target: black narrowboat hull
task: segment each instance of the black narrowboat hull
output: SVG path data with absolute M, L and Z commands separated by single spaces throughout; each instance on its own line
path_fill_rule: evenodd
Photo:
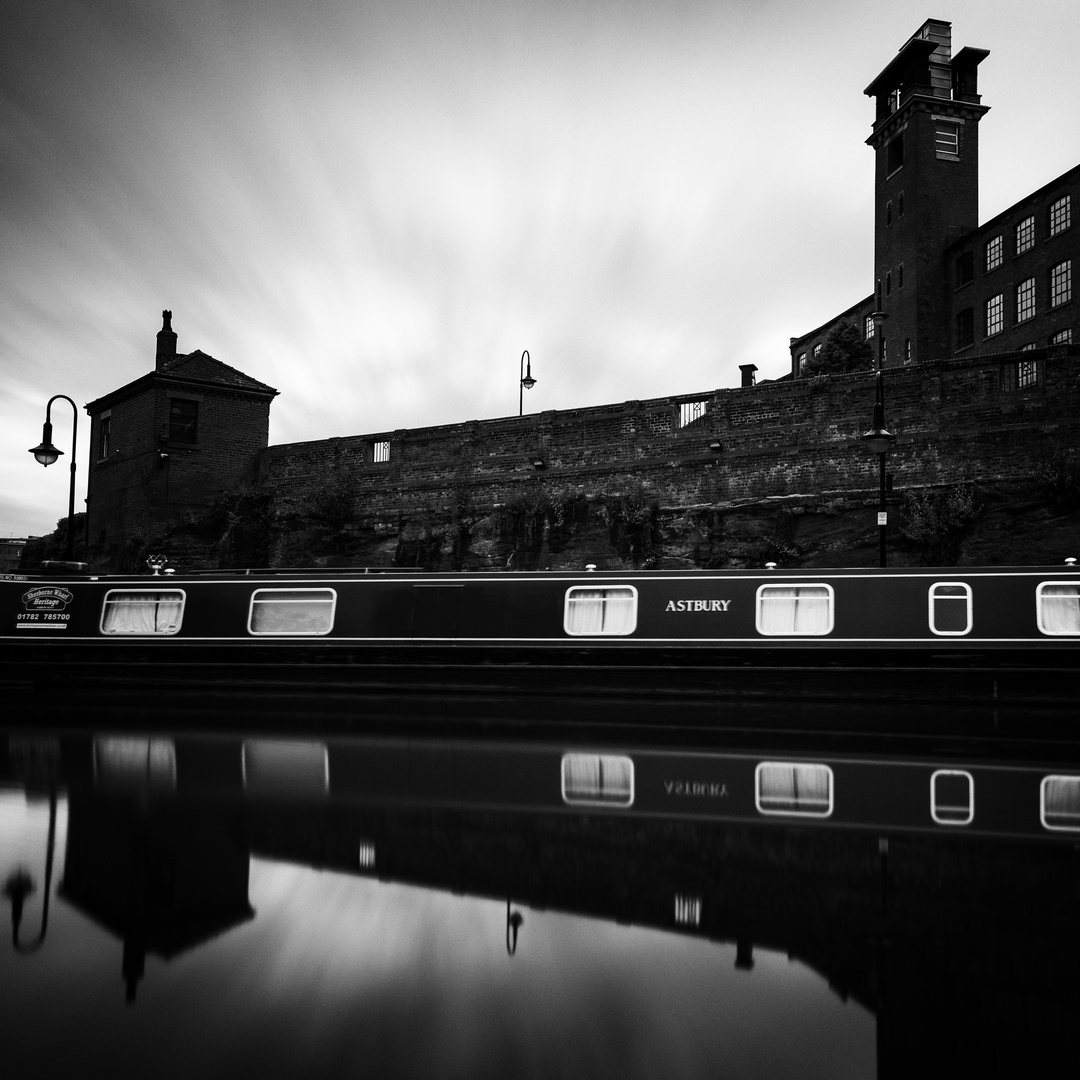
M 792 716 L 864 701 L 869 723 L 885 714 L 917 724 L 916 709 L 982 730 L 999 723 L 1002 713 L 1051 716 L 1058 727 L 1069 722 L 1076 705 L 1080 656 L 1080 572 L 1072 567 L 986 568 L 537 573 L 275 572 L 115 578 L 9 575 L 0 579 L 0 678 L 7 698 L 29 709 L 37 702 L 100 702 L 118 690 L 189 703 L 208 693 L 220 701 L 258 693 L 291 702 L 353 693 L 525 693 L 533 696 L 755 703 L 787 702 Z

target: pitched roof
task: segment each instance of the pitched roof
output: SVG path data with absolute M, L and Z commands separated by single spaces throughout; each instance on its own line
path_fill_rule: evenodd
M 253 378 L 199 350 L 190 353 L 178 355 L 166 363 L 160 370 L 161 374 L 204 382 L 223 384 L 238 388 L 277 393 L 275 389 Z
M 134 380 L 89 403 L 84 407 L 92 414 L 140 391 L 161 380 L 176 384 L 187 384 L 193 387 L 220 387 L 270 397 L 278 396 L 278 390 L 253 378 L 199 350 L 190 353 L 178 355 L 167 361 L 161 368 L 153 370 Z

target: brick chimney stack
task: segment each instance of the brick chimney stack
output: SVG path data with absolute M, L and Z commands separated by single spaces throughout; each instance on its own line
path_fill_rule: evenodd
M 172 311 L 166 310 L 162 312 L 163 326 L 157 335 L 156 370 L 161 370 L 176 357 L 177 334 L 171 328 Z

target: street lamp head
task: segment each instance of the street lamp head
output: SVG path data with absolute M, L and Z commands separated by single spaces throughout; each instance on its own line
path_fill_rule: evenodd
M 890 450 L 896 436 L 883 427 L 877 426 L 861 435 L 861 440 L 870 452 L 878 454 L 885 454 Z
M 56 462 L 63 452 L 52 444 L 52 424 L 47 419 L 43 426 L 42 442 L 36 447 L 30 448 L 28 452 L 32 453 L 39 463 L 46 467 Z
M 531 389 L 538 381 L 531 376 L 531 359 L 528 350 L 524 350 L 521 359 L 525 367 L 525 372 L 520 379 L 521 385 L 526 389 Z

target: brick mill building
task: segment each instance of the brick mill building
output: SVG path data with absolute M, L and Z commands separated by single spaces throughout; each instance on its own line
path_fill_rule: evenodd
M 724 566 L 778 559 L 859 565 L 862 532 L 871 538 L 867 564 L 874 558 L 876 474 L 859 436 L 871 424 L 873 375 L 857 372 L 815 379 L 799 378 L 802 366 L 839 322 L 854 320 L 888 368 L 887 425 L 898 437 L 889 459 L 895 503 L 905 494 L 981 484 L 984 505 L 1048 477 L 1057 499 L 1077 488 L 1069 469 L 1080 475 L 1080 349 L 1074 342 L 1073 268 L 1080 251 L 1073 215 L 1080 165 L 983 223 L 978 223 L 978 127 L 986 112 L 976 85 L 985 50 L 966 48 L 952 56 L 950 23 L 928 20 L 865 91 L 877 104 L 869 143 L 875 154 L 875 284 L 871 294 L 791 344 L 791 372 L 777 381 L 757 383 L 747 364 L 741 386 L 644 401 L 268 446 L 269 407 L 277 390 L 199 351 L 178 355 L 169 312 L 165 312 L 153 371 L 87 405 L 92 421 L 88 498 L 89 557 L 99 569 L 138 569 L 145 553 L 164 549 L 189 567 L 222 563 L 418 565 L 434 568 L 602 566 Z M 1000 535 L 970 549 L 971 561 L 1037 560 L 1041 549 L 1015 531 L 1024 514 L 997 525 Z M 1038 526 L 1037 543 L 1071 556 L 1078 522 L 1057 515 Z M 210 537 L 223 500 L 229 505 L 230 538 Z M 871 315 L 885 315 L 879 332 Z
M 1073 227 L 1073 211 L 1080 186 L 1080 165 L 1066 172 L 985 223 L 979 224 L 978 126 L 989 108 L 981 103 L 976 74 L 988 51 L 966 47 L 952 56 L 950 23 L 929 19 L 865 91 L 877 103 L 869 143 L 875 154 L 875 279 L 873 292 L 814 330 L 791 340 L 791 372 L 795 377 L 822 346 L 830 330 L 840 321 L 854 321 L 871 344 L 882 350 L 885 367 L 977 354 L 1025 351 L 1072 343 L 1077 329 L 1072 276 L 1080 258 L 1080 230 Z M 1020 389 L 1037 385 L 1043 375 L 1038 357 L 1013 363 L 1001 371 L 1005 386 Z M 874 311 L 885 314 L 881 339 L 875 341 Z

